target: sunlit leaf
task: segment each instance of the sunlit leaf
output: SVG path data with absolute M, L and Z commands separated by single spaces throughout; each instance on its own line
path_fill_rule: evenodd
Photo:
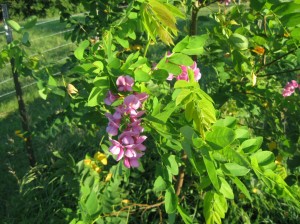
M 207 139 L 205 139 L 208 143 L 213 149 L 218 150 L 223 148 L 229 145 L 234 141 L 235 137 L 235 133 L 232 129 L 225 127 L 218 126 L 214 126 L 212 131 L 207 133 L 206 138 Z
M 225 163 L 224 165 L 227 170 L 228 170 L 231 175 L 236 176 L 244 176 L 251 170 L 247 168 L 238 164 L 234 163 Z
M 84 52 L 85 50 L 90 44 L 89 40 L 85 40 L 81 42 L 77 48 L 74 53 L 75 57 L 79 60 L 82 60 L 83 58 Z
M 22 28 L 21 27 L 18 23 L 13 20 L 7 20 L 6 22 L 11 28 L 17 32 L 20 32 Z

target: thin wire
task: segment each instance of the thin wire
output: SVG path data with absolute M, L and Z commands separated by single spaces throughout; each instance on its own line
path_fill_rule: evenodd
M 9 78 L 5 80 L 0 82 L 0 86 L 1 85 L 13 79 L 14 78 Z M 65 60 L 69 58 L 70 57 L 65 57 L 63 58 L 62 58 L 54 62 L 54 63 L 58 63 L 57 62 Z M 45 68 L 46 66 L 41 67 L 43 68 L 38 69 L 38 71 L 39 71 Z
M 60 49 L 58 48 L 66 46 L 72 44 L 73 44 L 75 43 L 71 42 L 69 43 L 55 47 L 56 48 L 52 48 L 42 52 L 40 53 L 45 53 L 51 51 L 55 49 Z M 62 31 L 54 34 L 42 37 L 34 39 L 35 40 L 31 40 L 33 41 L 44 38 L 56 35 L 62 33 L 69 32 L 72 30 L 65 30 L 67 31 Z M 38 55 L 38 53 L 34 53 L 36 54 L 29 55 L 28 57 L 35 56 L 33 55 Z M 9 65 L 11 63 L 6 63 L 5 66 Z
M 42 54 L 47 52 L 52 51 L 56 49 L 58 49 L 68 45 L 75 44 L 72 42 L 65 44 L 49 49 L 45 50 L 46 51 L 41 52 Z M 38 55 L 38 53 L 34 54 L 33 54 L 28 57 L 30 57 L 36 55 Z
M 57 19 L 57 18 L 53 20 L 44 21 L 36 24 L 36 26 L 43 24 L 50 23 L 51 22 L 60 20 L 60 18 Z M 70 17 L 75 17 L 81 15 L 85 14 L 84 13 L 80 13 L 78 14 L 73 15 Z
M 60 18 L 56 18 L 56 19 L 44 21 L 42 22 L 36 23 L 35 26 L 39 26 L 39 25 L 48 23 L 60 20 Z M 73 15 L 70 17 L 75 17 L 80 15 L 84 15 L 85 13 L 80 13 L 78 14 Z M 5 31 L 0 31 L 0 34 L 7 32 Z M 85 12 L 87 13 L 89 12 Z
M 20 88 L 24 89 L 37 83 L 37 81 L 34 82 L 23 86 Z M 16 91 L 15 90 L 10 92 L 9 92 L 2 95 L 0 95 L 0 98 L 4 97 L 11 94 L 15 93 Z M 56 72 L 58 73 L 53 74 L 53 76 L 56 76 L 62 73 L 60 72 Z
M 62 31 L 61 31 L 53 34 L 41 37 L 34 39 L 30 40 L 32 41 L 35 41 L 40 39 L 44 39 L 50 37 L 61 34 L 72 31 L 74 29 L 70 29 Z
M 14 78 L 9 78 L 5 80 L 0 82 L 0 86 L 1 85 L 13 79 Z
M 74 43 L 66 43 L 68 44 L 64 44 L 54 48 L 52 48 L 48 50 L 41 52 L 42 54 L 56 49 L 61 48 L 68 45 L 72 44 Z M 5 83 L 8 82 L 14 78 L 7 78 L 9 79 L 5 79 L 5 80 L 0 82 L 0 86 L 1 85 Z M 56 61 L 56 62 L 61 61 L 68 58 L 69 57 L 65 57 L 63 58 L 62 58 Z M 32 56 L 37 55 L 39 54 L 33 54 L 28 57 Z M 40 70 L 46 67 L 43 67 L 38 70 Z M 11 63 L 8 63 L 4 65 L 8 65 Z

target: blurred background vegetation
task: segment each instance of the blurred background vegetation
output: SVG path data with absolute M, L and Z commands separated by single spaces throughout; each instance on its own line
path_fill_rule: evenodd
M 23 147 L 25 137 L 22 135 L 17 103 L 14 93 L 1 97 L 0 103 L 0 223 L 68 223 L 77 216 L 80 175 L 76 165 L 87 153 L 92 155 L 99 150 L 99 140 L 103 134 L 105 122 L 97 116 L 97 109 L 83 109 L 82 102 L 77 101 L 70 107 L 71 96 L 60 98 L 50 94 L 46 100 L 39 98 L 36 82 L 32 77 L 21 77 L 21 82 L 24 88 L 24 96 L 34 137 L 34 147 L 39 165 L 30 169 Z M 223 51 L 211 51 L 199 59 L 199 66 L 202 72 L 201 87 L 211 94 L 220 113 L 220 117 L 231 116 L 237 117 L 241 126 L 245 125 L 250 127 L 253 133 L 264 137 L 263 147 L 273 151 L 280 166 L 285 167 L 283 175 L 290 186 L 296 186 L 300 184 L 299 115 L 299 94 L 283 101 L 280 89 L 296 72 L 290 73 L 286 76 L 271 75 L 262 78 L 261 85 L 256 89 L 242 81 L 239 82 L 231 77 L 238 77 L 231 62 L 224 53 L 226 49 L 226 44 L 221 46 L 212 39 L 210 45 Z M 8 3 L 11 18 L 22 23 L 24 19 L 31 15 L 39 16 L 38 25 L 29 31 L 30 39 L 33 46 L 25 50 L 33 57 L 36 53 L 38 62 L 53 74 L 57 74 L 58 80 L 62 85 L 64 81 L 60 76 L 67 73 L 75 65 L 73 54 L 77 40 L 94 38 L 96 22 L 98 31 L 105 25 L 105 21 L 82 14 L 94 8 L 95 1 L 63 0 L 1 1 Z M 242 194 L 231 202 L 225 223 L 297 223 L 300 219 L 300 212 L 293 206 L 275 198 L 268 193 L 262 192 L 263 186 L 249 177 L 247 185 L 252 191 L 253 203 L 249 203 Z M 218 29 L 223 26 L 235 29 L 235 24 L 230 24 L 230 21 L 240 22 L 249 15 L 242 6 L 238 10 L 245 10 L 245 14 L 234 12 L 226 16 L 231 19 L 222 21 L 222 13 L 218 4 L 214 3 L 208 7 L 202 8 L 199 13 L 198 33 L 212 32 L 212 37 L 219 38 Z M 127 187 L 132 191 L 137 191 L 143 199 L 151 199 L 152 193 L 148 189 L 152 188 L 151 183 L 145 179 L 151 179 L 150 169 L 147 178 L 141 178 L 145 173 L 133 174 L 130 178 L 142 180 L 139 187 L 132 184 Z M 11 68 L 9 64 L 0 70 L 0 96 L 14 90 L 11 78 Z M 294 67 L 300 63 L 298 58 L 294 55 L 270 67 L 267 74 L 276 73 L 287 66 Z M 150 58 L 156 59 L 161 57 L 169 48 L 161 44 L 149 48 Z M 77 29 L 84 23 L 87 32 L 75 33 L 67 30 Z M 156 158 L 149 157 L 145 162 L 154 167 Z M 185 21 L 179 21 L 180 30 L 187 32 Z M 191 190 L 186 197 L 196 202 L 196 197 Z M 7 44 L 3 32 L 0 37 L 0 46 Z M 147 221 L 153 211 L 140 214 Z M 273 44 L 273 51 L 281 49 L 282 45 Z M 284 44 L 283 30 L 279 30 L 278 34 Z M 140 222 L 139 217 L 133 218 L 132 223 Z M 42 75 L 46 73 L 43 69 L 36 73 Z M 158 222 L 158 217 L 152 217 L 153 221 Z M 18 34 L 14 33 L 15 39 L 19 38 Z M 131 195 L 131 200 L 138 199 Z M 133 45 L 138 47 L 139 41 Z M 99 6 L 99 11 L 104 8 Z M 201 221 L 204 217 L 198 217 Z M 246 9 L 250 6 L 245 4 Z

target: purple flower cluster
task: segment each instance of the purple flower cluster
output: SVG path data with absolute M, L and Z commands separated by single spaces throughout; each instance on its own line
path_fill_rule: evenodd
M 282 94 L 284 98 L 285 97 L 290 96 L 295 92 L 295 89 L 299 88 L 300 91 L 300 85 L 296 82 L 298 81 L 293 80 L 292 81 L 287 83 L 284 89 Z
M 196 64 L 195 60 L 192 66 L 187 66 L 181 65 L 180 67 L 182 71 L 182 73 L 177 76 L 172 75 L 174 74 L 169 74 L 167 80 L 171 80 L 175 78 L 178 80 L 182 80 L 189 81 L 188 70 L 189 69 L 191 69 L 194 73 L 194 77 L 195 81 L 196 81 L 200 80 L 201 76 L 200 70 L 197 66 L 197 62 Z
M 128 168 L 135 167 L 139 167 L 138 159 L 143 155 L 146 148 L 142 143 L 146 140 L 147 136 L 140 136 L 144 129 L 141 125 L 141 117 L 146 111 L 141 110 L 142 104 L 149 96 L 145 93 L 133 93 L 123 98 L 123 103 L 120 105 L 115 107 L 115 112 L 112 114 L 106 112 L 106 117 L 110 120 L 106 129 L 107 133 L 112 137 L 118 135 L 117 140 L 110 138 L 112 145 L 110 148 L 111 153 L 117 156 L 116 160 L 119 161 L 124 157 L 124 165 Z M 129 76 L 121 76 L 117 79 L 116 83 L 119 91 L 126 92 L 131 92 L 134 84 L 134 79 Z M 106 105 L 110 105 L 114 102 L 120 98 L 109 91 L 104 101 Z

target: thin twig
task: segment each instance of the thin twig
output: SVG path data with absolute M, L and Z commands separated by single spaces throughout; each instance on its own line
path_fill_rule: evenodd
M 281 74 L 294 72 L 295 71 L 299 71 L 300 69 L 300 68 L 295 68 L 297 69 L 286 70 L 278 72 L 270 73 L 263 75 L 258 76 L 261 77 L 265 77 L 275 75 Z
M 259 73 L 267 67 L 273 64 L 283 58 L 297 50 L 297 48 L 296 48 L 294 49 L 293 49 L 285 54 L 284 54 L 270 62 L 260 67 L 256 72 L 257 75 Z

